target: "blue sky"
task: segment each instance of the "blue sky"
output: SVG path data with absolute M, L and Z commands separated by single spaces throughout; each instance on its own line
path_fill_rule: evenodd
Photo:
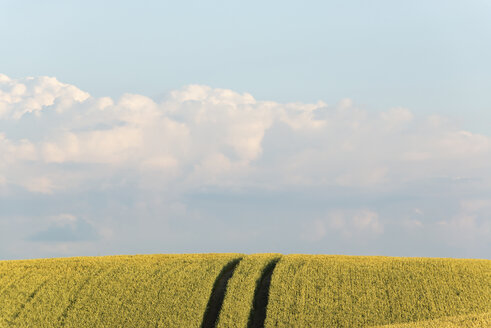
M 155 96 L 187 84 L 203 84 L 250 93 L 263 100 L 313 102 L 320 100 L 332 102 L 345 97 L 353 98 L 373 110 L 395 106 L 408 107 L 419 113 L 437 113 L 455 116 L 467 128 L 484 134 L 491 129 L 491 114 L 488 91 L 491 84 L 491 43 L 487 42 L 491 33 L 491 6 L 487 0 L 459 1 L 341 1 L 44 1 L 3 1 L 0 16 L 0 35 L 3 42 L 0 57 L 3 73 L 15 77 L 46 75 L 74 84 L 96 96 L 119 96 L 126 92 Z
M 488 257 L 491 252 L 491 176 L 487 169 L 491 164 L 491 41 L 491 4 L 487 1 L 182 1 L 0 1 L 0 158 L 0 258 L 17 258 L 132 253 L 193 252 L 291 252 L 417 256 Z

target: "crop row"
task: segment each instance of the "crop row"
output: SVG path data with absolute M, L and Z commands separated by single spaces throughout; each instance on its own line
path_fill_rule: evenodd
M 4 262 L 0 264 L 0 271 L 8 271 L 8 275 L 1 277 L 0 298 L 0 327 L 109 327 L 192 327 L 201 322 L 214 282 L 222 267 L 232 260 L 238 258 L 238 254 L 224 255 L 174 255 L 126 256 Z
M 272 279 L 266 322 L 266 327 L 287 327 L 291 322 L 300 327 L 361 327 L 422 321 L 446 317 L 491 311 L 491 261 L 424 258 L 412 258 L 290 255 L 282 258 L 275 269 Z
M 476 327 L 488 325 L 491 319 L 491 261 L 424 258 L 357 257 L 349 256 L 256 254 L 252 255 L 230 254 L 191 254 L 94 257 L 13 261 L 0 261 L 0 327 L 220 327 L 363 327 L 408 328 L 417 323 L 418 327 Z
M 455 316 L 447 317 L 431 320 L 408 323 L 400 324 L 379 326 L 370 328 L 482 328 L 491 327 L 491 312 L 487 312 L 485 313 L 464 315 L 460 316 Z

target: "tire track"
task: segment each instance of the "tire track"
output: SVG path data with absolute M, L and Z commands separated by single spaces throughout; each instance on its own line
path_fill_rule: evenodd
M 280 258 L 276 258 L 268 263 L 265 267 L 261 276 L 257 283 L 254 295 L 252 307 L 249 317 L 248 324 L 248 328 L 263 328 L 266 317 L 267 306 L 269 299 L 269 293 L 272 275 L 275 268 Z
M 9 283 L 6 285 L 1 289 L 0 290 L 0 296 L 7 292 L 10 288 L 11 287 L 16 285 L 21 281 L 31 276 L 32 275 L 32 271 L 29 271 L 28 273 L 22 276 L 20 276 L 14 279 Z
M 60 322 L 60 326 L 63 327 L 65 326 L 65 322 L 69 312 L 71 310 L 78 299 L 80 294 L 82 290 L 86 287 L 90 280 L 97 278 L 98 278 L 103 270 L 103 268 L 100 268 L 94 275 L 90 275 L 84 280 L 80 286 L 73 295 L 73 296 L 69 301 L 69 303 L 65 308 L 62 313 L 59 317 L 57 321 Z M 110 270 L 108 270 L 109 274 Z
M 243 258 L 239 258 L 234 260 L 233 260 L 224 266 L 222 270 L 216 279 L 206 308 L 202 323 L 201 328 L 215 328 L 218 318 L 224 299 L 228 281 L 232 276 L 238 264 Z
M 49 278 L 47 278 L 41 283 L 37 286 L 33 292 L 31 292 L 25 302 L 21 304 L 19 308 L 14 314 L 9 322 L 9 324 L 13 324 L 23 311 L 26 306 L 33 300 L 38 292 L 46 285 L 49 280 Z

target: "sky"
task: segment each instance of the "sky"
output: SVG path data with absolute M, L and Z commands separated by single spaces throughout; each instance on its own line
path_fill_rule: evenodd
M 491 5 L 488 0 L 454 1 L 200 1 L 25 1 L 0 0 L 0 241 L 0 259 L 123 254 L 214 252 L 257 252 L 491 258 L 491 70 Z

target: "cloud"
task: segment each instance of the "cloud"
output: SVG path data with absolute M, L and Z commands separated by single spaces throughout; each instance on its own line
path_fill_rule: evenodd
M 249 94 L 197 85 L 193 85 L 171 92 L 160 104 L 145 96 L 127 94 L 117 101 L 107 98 L 94 98 L 77 88 L 46 77 L 18 79 L 11 79 L 3 75 L 0 83 L 2 110 L 1 122 L 7 132 L 0 133 L 0 150 L 6 162 L 2 164 L 0 174 L 9 176 L 8 183 L 21 185 L 34 192 L 55 192 L 54 186 L 60 186 L 59 191 L 77 186 L 69 176 L 70 186 L 65 185 L 59 176 L 63 170 L 65 176 L 84 175 L 90 180 L 93 174 L 92 164 L 104 165 L 114 174 L 131 171 L 136 180 L 148 180 L 148 172 L 157 170 L 167 183 L 178 180 L 193 188 L 197 185 L 260 185 L 266 182 L 274 187 L 288 184 L 319 185 L 333 185 L 365 188 L 394 187 L 409 181 L 439 177 L 490 178 L 484 171 L 491 159 L 491 138 L 433 123 L 435 118 L 416 118 L 408 109 L 396 108 L 376 114 L 356 107 L 349 99 L 332 108 L 323 102 L 313 104 L 294 103 L 286 104 L 256 100 Z M 19 166 L 36 173 L 27 180 L 15 172 Z M 33 122 L 39 127 L 35 136 L 31 136 L 29 130 Z M 79 164 L 77 171 L 64 169 L 74 164 Z M 8 127 L 16 125 L 16 133 L 9 133 Z M 285 147 L 284 153 L 276 150 Z M 25 135 L 19 135 L 20 131 L 26 131 Z M 268 176 L 277 178 L 272 182 Z
M 99 234 L 93 226 L 86 220 L 78 218 L 71 214 L 60 214 L 60 215 L 53 217 L 49 226 L 41 231 L 35 233 L 29 237 L 30 241 L 38 242 L 59 243 L 65 244 L 75 242 L 84 242 L 97 240 L 99 238 Z
M 0 74 L 0 197 L 32 204 L 32 222 L 37 215 L 33 209 L 51 199 L 54 205 L 44 215 L 52 216 L 62 209 L 77 218 L 74 222 L 49 222 L 23 236 L 24 240 L 68 239 L 95 242 L 110 235 L 118 239 L 124 229 L 127 238 L 137 226 L 143 236 L 151 230 L 149 221 L 167 231 L 181 226 L 174 221 L 187 222 L 185 216 L 169 210 L 171 203 L 185 204 L 196 218 L 182 235 L 189 240 L 197 239 L 193 229 L 212 221 L 218 226 L 230 221 L 230 231 L 242 231 L 234 218 L 239 214 L 217 200 L 214 208 L 189 196 L 212 193 L 223 195 L 253 195 L 248 217 L 261 217 L 262 222 L 273 224 L 262 216 L 266 211 L 298 216 L 285 226 L 296 237 L 301 226 L 305 227 L 303 239 L 325 241 L 332 233 L 347 239 L 389 240 L 390 231 L 401 229 L 398 233 L 416 234 L 424 231 L 428 236 L 440 232 L 445 240 L 455 237 L 458 231 L 464 231 L 468 237 L 490 238 L 489 223 L 490 207 L 486 192 L 491 186 L 491 137 L 464 131 L 447 118 L 439 116 L 417 116 L 406 108 L 396 107 L 374 112 L 361 108 L 348 98 L 330 106 L 322 101 L 314 103 L 283 103 L 256 100 L 251 94 L 199 85 L 190 85 L 170 92 L 159 102 L 143 95 L 127 94 L 118 99 L 93 97 L 76 87 L 49 77 L 34 77 L 15 79 Z M 264 200 L 272 195 L 292 195 L 289 202 L 276 202 L 272 210 Z M 10 218 L 10 213 L 28 215 L 12 206 L 9 213 L 0 211 L 0 221 Z M 318 200 L 315 206 L 294 204 L 306 198 Z M 256 228 L 250 228 L 250 236 L 265 236 Z M 128 227 L 119 223 L 124 219 Z
M 302 237 L 303 238 L 310 241 L 318 241 L 330 235 L 341 234 L 344 239 L 350 239 L 364 237 L 372 237 L 384 233 L 384 227 L 379 218 L 379 214 L 375 211 L 367 209 L 338 209 L 329 211 L 325 217 L 317 219 L 306 225 Z
M 37 113 L 42 110 L 51 110 L 62 111 L 77 102 L 81 102 L 89 98 L 89 94 L 71 85 L 62 83 L 51 77 L 29 77 L 22 79 L 11 79 L 5 75 L 0 74 L 0 118 L 9 119 L 18 119 L 29 113 Z
M 364 231 L 368 231 L 375 234 L 379 234 L 383 232 L 383 226 L 379 219 L 378 213 L 368 210 L 363 210 L 356 213 L 352 218 L 351 224 L 354 228 L 356 230 Z
M 50 194 L 54 191 L 55 187 L 50 179 L 46 177 L 36 177 L 35 179 L 29 180 L 24 184 L 27 189 L 31 192 L 39 193 Z
M 465 199 L 460 202 L 460 210 L 452 216 L 444 219 L 437 222 L 437 228 L 441 235 L 451 237 L 443 241 L 448 244 L 453 245 L 467 244 L 467 247 L 474 245 L 483 248 L 489 247 L 491 234 L 491 221 L 490 217 L 491 211 L 491 199 L 486 199 L 479 198 L 475 199 Z

